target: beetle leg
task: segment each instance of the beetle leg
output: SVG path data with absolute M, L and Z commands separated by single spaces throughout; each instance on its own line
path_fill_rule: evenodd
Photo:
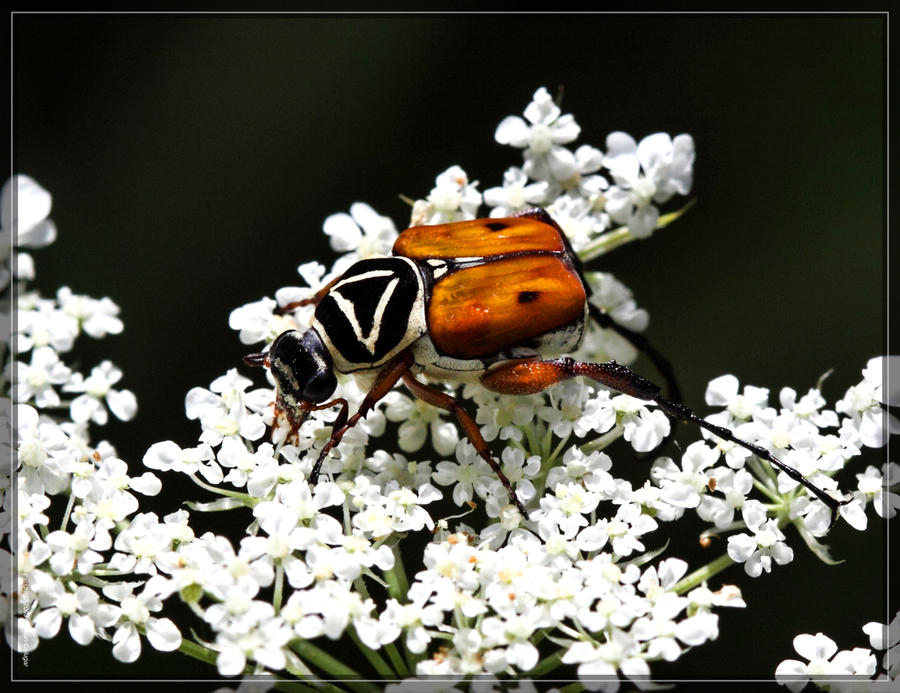
M 339 275 L 333 279 L 324 287 L 315 293 L 313 297 L 289 303 L 276 309 L 276 314 L 283 315 L 300 307 L 311 305 L 317 305 L 331 289 L 342 277 Z
M 665 382 L 669 398 L 675 401 L 682 401 L 680 389 L 675 378 L 673 369 L 669 361 L 658 351 L 652 347 L 644 335 L 629 329 L 619 324 L 609 315 L 593 304 L 588 303 L 589 313 L 599 327 L 612 330 L 621 336 L 639 351 L 647 355 L 659 372 Z
M 831 509 L 833 522 L 839 506 L 848 502 L 834 499 L 812 483 L 796 469 L 782 462 L 764 448 L 736 437 L 729 429 L 711 423 L 701 418 L 683 404 L 662 397 L 658 386 L 616 362 L 594 363 L 579 362 L 566 356 L 557 360 L 519 362 L 499 366 L 482 376 L 481 382 L 487 389 L 506 394 L 534 394 L 554 384 L 580 375 L 588 377 L 607 387 L 639 399 L 652 401 L 672 419 L 693 423 L 721 438 L 742 447 L 780 469 L 815 495 Z
M 509 479 L 504 474 L 500 466 L 494 459 L 475 422 L 458 400 L 448 394 L 417 380 L 408 370 L 403 376 L 404 382 L 408 388 L 416 397 L 433 406 L 450 412 L 454 414 L 462 427 L 465 434 L 477 452 L 489 465 L 503 485 L 512 501 L 524 518 L 528 516 L 525 509 L 517 497 Z
M 386 364 L 379 373 L 374 384 L 363 400 L 358 410 L 352 417 L 346 418 L 346 407 L 340 412 L 335 422 L 330 439 L 323 448 L 309 476 L 309 483 L 313 485 L 317 482 L 321 467 L 329 452 L 338 444 L 345 433 L 359 422 L 394 386 L 415 361 L 409 349 L 399 354 Z

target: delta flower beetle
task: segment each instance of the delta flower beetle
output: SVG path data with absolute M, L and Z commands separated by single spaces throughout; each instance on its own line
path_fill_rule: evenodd
M 701 418 L 655 384 L 614 361 L 599 363 L 579 361 L 566 355 L 580 347 L 589 319 L 616 331 L 652 356 L 677 394 L 668 364 L 641 336 L 619 325 L 589 302 L 590 290 L 579 260 L 562 229 L 546 210 L 535 207 L 505 218 L 487 218 L 411 227 L 400 233 L 389 256 L 358 260 L 312 297 L 285 306 L 286 311 L 309 305 L 315 307 L 311 322 L 306 330 L 286 330 L 276 337 L 268 351 L 245 356 L 246 364 L 268 367 L 276 381 L 278 410 L 284 414 L 294 435 L 311 412 L 338 407 L 332 430 L 309 475 L 310 484 L 316 484 L 324 461 L 348 431 L 356 425 L 401 381 L 416 398 L 453 414 L 471 444 L 500 480 L 512 503 L 525 517 L 526 507 L 495 458 L 471 415 L 457 398 L 434 386 L 432 382 L 473 383 L 502 395 L 530 395 L 580 375 L 638 400 L 651 401 L 672 420 L 689 422 L 768 461 L 821 500 L 835 517 L 840 502 L 761 446 L 739 438 L 730 430 Z M 346 398 L 331 398 L 337 387 L 337 374 L 361 374 L 373 383 L 355 413 L 350 416 Z

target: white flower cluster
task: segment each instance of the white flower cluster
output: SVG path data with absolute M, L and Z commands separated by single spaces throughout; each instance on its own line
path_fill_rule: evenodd
M 823 633 L 797 635 L 793 642 L 796 652 L 805 658 L 807 662 L 791 659 L 781 662 L 775 672 L 776 680 L 794 693 L 799 693 L 810 682 L 821 689 L 838 693 L 857 691 L 887 692 L 897 690 L 896 684 L 900 668 L 900 613 L 897 613 L 889 625 L 871 621 L 861 628 L 868 637 L 871 649 L 862 647 L 839 651 L 835 642 Z M 878 670 L 877 657 L 871 650 L 884 650 L 882 669 Z
M 176 594 L 201 621 L 193 629 L 210 635 L 189 646 L 225 675 L 272 672 L 295 677 L 373 675 L 402 680 L 394 690 L 421 690 L 437 674 L 445 687 L 487 686 L 500 677 L 576 676 L 587 690 L 616 690 L 621 676 L 649 688 L 653 661 L 672 661 L 719 635 L 718 607 L 745 606 L 738 586 L 706 583 L 736 561 L 754 578 L 792 559 L 788 526 L 793 525 L 814 550 L 832 519 L 825 503 L 739 446 L 699 435 L 679 459 L 658 458 L 642 486 L 616 477 L 607 445 L 622 437 L 638 452 L 651 452 L 669 435 L 669 419 L 651 404 L 575 379 L 533 396 L 500 396 L 471 385 L 453 390 L 468 407 L 527 511 L 524 518 L 449 414 L 396 391 L 390 393 L 329 453 L 315 487 L 307 479 L 331 432 L 335 409 L 316 410 L 294 431 L 277 404 L 273 381 L 261 389 L 234 369 L 186 395 L 185 412 L 201 428 L 196 444 L 155 443 L 142 460 L 152 470 L 184 473 L 215 498 L 188 504 L 192 511 L 243 511 L 247 528 L 235 537 L 195 532 L 185 509 L 163 517 L 141 512 L 129 489 L 147 493 L 159 488 L 152 473 L 133 479 L 107 444 L 72 446 L 74 425 L 50 422 L 37 409 L 58 405 L 56 386 L 90 396 L 113 382 L 111 365 L 78 380 L 43 355 L 44 380 L 30 383 L 30 408 L 19 416 L 19 526 L 25 527 L 27 556 L 20 561 L 20 598 L 17 641 L 31 647 L 60 628 L 63 617 L 78 643 L 102 634 L 112 638 L 116 657 L 128 661 L 138 655 L 141 633 L 157 648 L 186 647 L 176 626 L 156 613 Z M 691 190 L 693 143 L 689 136 L 652 135 L 637 143 L 622 132 L 607 137 L 605 154 L 590 146 L 567 150 L 581 130 L 540 88 L 522 117 L 507 117 L 496 130 L 497 140 L 523 149 L 523 166 L 506 171 L 502 186 L 484 192 L 456 165 L 438 176 L 432 191 L 412 205 L 413 224 L 475 219 L 483 202 L 495 217 L 536 205 L 545 207 L 561 225 L 584 260 L 671 222 L 656 206 Z M 776 408 L 768 405 L 768 392 L 725 376 L 710 383 L 706 403 L 722 410 L 709 418 L 797 468 L 820 488 L 840 494 L 834 476 L 865 447 L 880 447 L 899 426 L 883 407 L 898 400 L 883 384 L 884 359 L 872 359 L 859 382 L 830 410 L 818 388 L 801 397 L 786 387 Z M 309 299 L 359 259 L 389 253 L 398 232 L 393 222 L 361 202 L 325 220 L 324 229 L 339 257 L 330 268 L 312 261 L 297 268 L 304 283 L 233 310 L 229 322 L 244 344 L 269 343 L 286 329 L 307 329 L 314 308 Z M 663 555 L 668 529 L 691 510 L 727 541 L 727 553 L 692 572 L 682 559 Z M 896 464 L 864 471 L 839 515 L 856 529 L 865 529 L 869 501 L 885 519 L 896 513 Z M 633 332 L 646 328 L 648 314 L 637 307 L 628 289 L 610 275 L 587 273 L 596 305 Z M 592 326 L 577 356 L 584 360 L 629 362 L 636 354 L 631 344 L 611 331 Z M 352 414 L 367 392 L 365 379 L 339 375 L 336 397 L 348 400 Z M 73 501 L 58 532 L 49 532 L 49 496 L 70 490 Z M 100 409 L 72 401 L 69 414 L 100 423 Z M 32 332 L 16 338 L 34 352 L 50 341 Z M 335 657 L 329 643 L 341 639 L 360 648 Z M 115 415 L 121 397 L 102 395 Z M 123 583 L 112 578 L 138 575 L 144 581 Z M 427 443 L 438 459 L 423 458 Z M 102 597 L 92 589 L 103 578 Z
M 4 545 L 11 541 L 9 515 L 14 496 L 17 510 L 13 557 L 5 547 L 0 552 L 8 576 L 11 558 L 15 558 L 15 585 L 3 584 L 3 598 L 8 607 L 11 593 L 16 595 L 12 609 L 4 608 L 4 632 L 11 646 L 22 653 L 32 651 L 42 638 L 54 638 L 66 620 L 72 639 L 85 645 L 98 636 L 112 641 L 115 658 L 132 662 L 141 652 L 140 632 L 159 650 L 172 650 L 182 641 L 179 631 L 169 619 L 151 616 L 163 607 L 152 584 L 106 581 L 99 577 L 154 572 L 146 538 L 137 539 L 143 528 L 159 543 L 167 532 L 148 532 L 155 519 L 137 514 L 140 502 L 135 494 L 156 495 L 162 487 L 158 478 L 149 472 L 134 476 L 109 442 L 91 443 L 90 424 L 105 425 L 110 411 L 121 420 L 131 420 L 138 408 L 132 392 L 114 388 L 124 374 L 113 363 L 104 360 L 86 376 L 73 370 L 64 360 L 82 333 L 97 339 L 123 331 L 118 308 L 109 298 L 95 299 L 62 287 L 51 300 L 27 289 L 25 282 L 35 275 L 31 258 L 19 252 L 12 277 L 16 291 L 16 324 L 4 348 L 4 405 L 13 407 L 15 453 L 14 486 L 4 474 L 3 493 Z M 16 176 L 3 187 L 3 233 L 22 246 L 41 247 L 55 240 L 56 228 L 48 216 L 52 196 L 28 176 Z

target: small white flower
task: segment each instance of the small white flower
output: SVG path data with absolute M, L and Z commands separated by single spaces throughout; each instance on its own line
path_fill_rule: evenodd
M 620 506 L 614 518 L 610 519 L 601 519 L 581 531 L 576 540 L 577 547 L 584 551 L 597 551 L 609 543 L 614 553 L 619 556 L 628 556 L 635 552 L 643 551 L 645 546 L 639 541 L 638 537 L 657 528 L 658 524 L 652 517 L 643 513 L 641 507 L 634 503 L 627 503 Z
M 668 417 L 659 409 L 650 410 L 646 408 L 645 402 L 627 395 L 620 395 L 613 398 L 613 405 L 620 414 L 620 422 L 624 430 L 624 437 L 637 452 L 648 452 L 658 447 L 669 433 L 671 425 Z
M 883 660 L 883 667 L 890 680 L 895 681 L 900 673 L 900 662 L 897 655 L 900 651 L 900 612 L 898 612 L 888 625 L 875 622 L 867 623 L 862 629 L 869 637 L 871 648 L 878 650 L 885 650 Z
M 55 407 L 60 405 L 60 397 L 52 386 L 67 383 L 71 375 L 71 371 L 60 359 L 56 351 L 51 346 L 43 346 L 33 350 L 30 364 L 16 362 L 17 372 L 17 394 L 19 402 L 34 402 L 35 406 L 42 408 Z
M 568 437 L 575 429 L 582 431 L 581 436 L 586 434 L 584 427 L 579 425 L 583 416 L 586 403 L 593 397 L 596 389 L 579 379 L 565 382 L 554 388 L 548 393 L 552 406 L 540 407 L 537 411 L 538 417 L 547 422 L 554 435 L 561 439 Z
M 576 252 L 583 250 L 599 235 L 608 229 L 610 225 L 609 215 L 601 210 L 596 209 L 591 200 L 568 193 L 564 193 L 554 199 L 547 209 L 564 233 Z
M 750 419 L 754 411 L 766 407 L 768 400 L 768 389 L 749 385 L 745 386 L 743 393 L 739 393 L 739 380 L 733 375 L 727 374 L 718 377 L 709 382 L 705 395 L 705 401 L 709 406 L 726 407 L 728 411 L 736 420 L 745 421 Z
M 90 548 L 94 533 L 94 527 L 87 522 L 76 526 L 73 532 L 58 530 L 47 535 L 46 542 L 53 552 L 49 560 L 50 567 L 56 575 L 69 575 L 75 572 L 85 575 L 91 574 L 93 566 L 103 561 L 103 556 Z
M 492 472 L 487 464 L 477 453 L 466 438 L 459 441 L 456 447 L 456 454 L 457 462 L 443 461 L 438 463 L 432 476 L 433 480 L 441 486 L 453 486 L 453 500 L 458 506 L 473 501 L 473 489 L 482 483 L 482 478 L 491 476 Z
M 169 550 L 174 539 L 171 526 L 165 523 L 160 523 L 156 514 L 151 512 L 136 515 L 131 522 L 116 538 L 114 546 L 120 553 L 115 555 L 109 567 L 116 567 L 124 572 L 146 573 L 152 575 L 157 573 L 155 562 L 165 551 Z
M 662 497 L 666 502 L 681 508 L 694 508 L 700 505 L 701 499 L 708 487 L 709 480 L 714 473 L 710 468 L 715 464 L 719 456 L 719 450 L 711 447 L 701 441 L 697 441 L 689 446 L 682 457 L 682 465 L 679 469 L 670 458 L 664 457 L 657 460 L 651 470 L 651 478 L 658 483 L 663 490 Z
M 713 523 L 720 529 L 728 527 L 734 520 L 735 511 L 742 509 L 753 486 L 753 476 L 745 470 L 733 470 L 725 468 L 715 468 L 713 475 L 715 482 L 715 494 L 709 493 L 703 494 L 700 504 L 697 508 L 697 514 L 703 519 Z
M 470 182 L 464 170 L 458 166 L 452 166 L 436 177 L 434 187 L 425 200 L 418 200 L 414 206 L 412 216 L 412 225 L 433 225 L 475 218 L 478 209 L 482 201 L 482 195 L 477 190 L 477 182 Z
M 893 406 L 900 404 L 900 394 L 890 388 L 896 388 L 896 383 L 892 383 L 885 390 L 883 380 L 885 371 L 889 371 L 895 375 L 900 371 L 900 356 L 870 358 L 863 372 L 863 382 L 849 388 L 844 397 L 835 404 L 836 411 L 850 417 L 843 421 L 841 429 L 842 438 L 849 437 L 852 442 L 858 441 L 868 447 L 881 447 L 886 444 L 888 436 L 900 433 L 900 421 L 891 413 L 884 410 L 881 405 L 886 404 Z
M 791 412 L 796 417 L 810 421 L 819 428 L 839 425 L 837 415 L 834 411 L 821 409 L 825 406 L 826 401 L 818 389 L 812 388 L 802 397 L 798 401 L 796 390 L 786 387 L 779 392 L 779 401 L 784 410 Z
M 18 332 L 16 336 L 15 349 L 17 353 L 22 353 L 36 347 L 50 346 L 60 353 L 70 351 L 73 347 L 75 339 L 79 333 L 78 320 L 58 309 L 53 301 L 40 301 L 36 307 L 18 310 Z
M 114 658 L 127 663 L 136 661 L 142 651 L 138 627 L 142 628 L 150 644 L 159 651 L 173 651 L 181 645 L 181 634 L 173 622 L 167 618 L 155 618 L 150 614 L 162 610 L 162 602 L 155 590 L 158 583 L 147 581 L 140 595 L 133 595 L 133 584 L 119 583 L 105 587 L 102 594 L 120 603 L 121 619 L 112 638 Z
M 384 399 L 385 404 L 384 415 L 388 420 L 402 422 L 398 432 L 398 446 L 405 452 L 414 452 L 420 450 L 425 443 L 429 433 L 432 445 L 437 453 L 445 456 L 452 453 L 459 440 L 459 434 L 455 424 L 443 418 L 443 411 L 418 399 L 413 399 L 397 391 L 392 391 Z
M 527 174 L 520 167 L 511 167 L 504 172 L 502 186 L 486 189 L 483 194 L 485 204 L 491 207 L 490 217 L 506 217 L 530 207 L 542 205 L 546 200 L 549 188 L 549 184 L 545 181 L 540 181 L 529 184 Z
M 245 392 L 252 383 L 250 379 L 239 375 L 236 369 L 230 369 L 227 374 L 218 378 L 211 383 L 210 389 L 194 388 L 188 392 L 185 401 L 186 414 L 189 419 L 199 419 L 204 430 L 200 441 L 217 446 L 225 438 L 239 435 L 248 440 L 257 440 L 264 435 L 266 426 L 262 416 L 256 412 L 268 407 L 272 400 L 271 391 L 265 389 Z
M 84 393 L 75 398 L 70 405 L 70 412 L 73 420 L 77 423 L 91 421 L 100 425 L 105 425 L 108 419 L 107 410 L 103 405 L 104 399 L 111 412 L 120 420 L 127 421 L 134 417 L 137 411 L 137 403 L 135 395 L 130 390 L 117 390 L 111 387 L 122 378 L 123 372 L 107 360 L 92 369 L 91 373 L 86 379 L 76 372 L 63 389 L 68 392 L 79 392 Z
M 242 673 L 249 659 L 261 666 L 276 671 L 283 669 L 287 662 L 285 647 L 292 636 L 291 628 L 283 618 L 272 616 L 260 619 L 250 627 L 239 631 L 223 630 L 218 633 L 215 646 L 219 651 L 216 661 L 218 672 L 224 676 L 236 676 Z M 271 683 L 264 680 L 264 685 L 271 688 Z
M 606 643 L 600 644 L 583 641 L 574 642 L 562 656 L 562 663 L 578 663 L 577 671 L 581 684 L 588 690 L 617 691 L 619 685 L 618 674 L 619 670 L 641 689 L 649 688 L 650 669 L 642 655 L 640 643 L 630 634 L 617 628 L 611 628 Z
M 771 573 L 772 561 L 782 566 L 793 559 L 793 551 L 784 541 L 785 537 L 778 527 L 776 521 L 770 519 L 758 525 L 746 519 L 748 515 L 745 505 L 745 520 L 749 527 L 754 533 L 754 537 L 744 533 L 728 537 L 727 553 L 732 560 L 744 563 L 745 572 L 751 577 L 758 577 L 763 571 Z
M 3 187 L 0 202 L 0 221 L 2 221 L 2 231 L 8 235 L 15 227 L 16 233 L 16 246 L 39 248 L 50 244 L 56 239 L 56 227 L 48 217 L 52 206 L 52 196 L 29 176 L 20 174 L 8 179 Z M 7 239 L 0 246 L 0 250 L 9 247 Z M 13 189 L 14 185 L 16 189 L 15 206 L 13 202 Z M 13 220 L 14 210 L 16 215 Z
M 23 489 L 33 493 L 44 492 L 55 494 L 68 487 L 71 474 L 80 455 L 63 428 L 47 420 L 42 421 L 37 411 L 29 405 L 20 404 L 16 406 L 17 426 L 17 445 L 20 479 L 25 482 Z
M 821 632 L 815 635 L 801 634 L 795 637 L 793 642 L 796 652 L 809 661 L 805 662 L 789 659 L 780 662 L 775 672 L 776 681 L 795 693 L 801 691 L 810 680 L 824 684 L 834 679 L 859 673 L 848 668 L 848 658 L 844 657 L 836 657 L 837 644 Z M 874 674 L 874 657 L 872 657 L 872 669 Z
M 68 315 L 77 319 L 83 331 L 90 336 L 96 339 L 102 338 L 109 334 L 118 334 L 122 332 L 124 325 L 118 317 L 119 307 L 109 298 L 96 299 L 82 295 L 74 294 L 69 287 L 64 286 L 57 291 L 57 301 L 62 311 Z
M 52 220 L 48 219 L 52 204 L 51 195 L 31 178 L 25 175 L 15 175 L 6 181 L 3 187 L 0 202 L 0 291 L 9 283 L 10 273 L 7 263 L 9 251 L 13 244 L 13 232 L 15 232 L 14 244 L 18 247 L 40 248 L 52 243 L 56 237 L 56 227 Z M 33 269 L 28 267 L 30 258 L 24 254 L 20 254 L 19 268 L 19 278 L 28 279 L 34 276 Z M 13 198 L 13 188 L 15 188 L 15 202 Z
M 230 328 L 239 332 L 239 338 L 242 344 L 255 344 L 263 341 L 270 342 L 283 332 L 297 327 L 293 320 L 283 315 L 275 314 L 275 310 L 277 305 L 275 300 L 265 297 L 258 301 L 246 304 L 235 309 L 230 313 L 228 322 Z M 313 292 L 308 291 L 302 298 L 309 298 Z
M 570 179 L 578 169 L 574 153 L 561 146 L 578 138 L 580 128 L 571 114 L 562 115 L 546 88 L 541 87 L 534 94 L 532 102 L 524 109 L 525 120 L 517 116 L 508 116 L 496 127 L 495 138 L 497 142 L 524 149 L 524 172 L 532 179 L 546 181 L 564 181 Z
M 391 518 L 392 527 L 396 532 L 413 531 L 418 531 L 426 527 L 430 529 L 434 528 L 434 521 L 422 505 L 441 499 L 441 493 L 427 482 L 416 491 L 406 488 L 398 487 L 397 482 L 389 482 L 384 489 L 384 494 L 387 500 L 385 507 L 386 514 Z
M 522 427 L 526 426 L 534 420 L 537 408 L 545 402 L 543 395 L 513 396 L 501 396 L 481 388 L 464 388 L 464 396 L 472 396 L 478 406 L 476 413 L 476 421 L 485 440 L 489 442 L 496 439 L 518 441 L 522 439 Z
M 211 447 L 205 443 L 193 448 L 182 449 L 175 443 L 171 441 L 163 441 L 152 445 L 145 454 L 142 461 L 149 468 L 164 471 L 173 471 L 188 474 L 200 473 L 210 484 L 219 484 L 224 477 L 220 466 L 214 462 L 214 454 Z
M 660 214 L 656 205 L 666 202 L 676 193 L 686 195 L 691 190 L 694 155 L 694 143 L 690 135 L 679 135 L 673 140 L 665 133 L 657 133 L 644 138 L 638 145 L 631 136 L 623 132 L 613 132 L 606 139 L 607 152 L 603 163 L 611 172 L 615 183 L 606 194 L 607 200 L 606 209 L 612 219 L 618 223 L 625 224 L 636 237 L 648 237 L 655 228 Z
M 390 218 L 377 214 L 368 204 L 357 202 L 351 205 L 350 214 L 342 213 L 333 214 L 326 219 L 323 225 L 323 231 L 330 239 L 332 249 L 341 253 L 352 253 L 353 261 L 388 254 L 398 234 L 393 222 Z
M 51 587 L 41 592 L 41 604 L 44 608 L 35 619 L 35 627 L 41 637 L 53 637 L 62 618 L 67 619 L 70 634 L 75 641 L 82 645 L 90 644 L 100 628 L 110 627 L 119 619 L 120 607 L 101 602 L 96 592 L 85 586 L 79 586 L 72 591 L 68 591 L 59 580 L 54 580 Z

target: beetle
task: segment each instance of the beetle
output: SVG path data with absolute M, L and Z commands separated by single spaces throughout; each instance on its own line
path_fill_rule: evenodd
M 420 400 L 453 413 L 478 454 L 488 463 L 523 516 L 526 512 L 468 412 L 455 397 L 417 379 L 417 374 L 441 381 L 474 382 L 501 394 L 532 394 L 576 376 L 585 376 L 609 388 L 655 404 L 673 420 L 692 423 L 769 461 L 824 501 L 834 513 L 840 503 L 763 448 L 734 436 L 731 431 L 702 419 L 682 403 L 668 362 L 639 335 L 619 325 L 588 301 L 590 290 L 580 263 L 562 230 L 545 210 L 537 208 L 506 218 L 489 218 L 410 228 L 399 234 L 390 256 L 360 260 L 311 298 L 285 307 L 314 304 L 312 323 L 306 331 L 288 330 L 276 337 L 268 351 L 244 356 L 246 364 L 270 368 L 278 387 L 277 403 L 295 432 L 312 411 L 340 406 L 332 431 L 311 472 L 309 482 L 316 483 L 323 462 L 340 441 L 400 380 Z M 621 334 L 650 356 L 668 382 L 671 399 L 662 395 L 662 388 L 614 361 L 602 363 L 579 362 L 565 355 L 580 346 L 589 317 Z M 348 417 L 348 402 L 342 398 L 329 399 L 337 387 L 336 373 L 372 375 L 375 380 L 356 412 Z

